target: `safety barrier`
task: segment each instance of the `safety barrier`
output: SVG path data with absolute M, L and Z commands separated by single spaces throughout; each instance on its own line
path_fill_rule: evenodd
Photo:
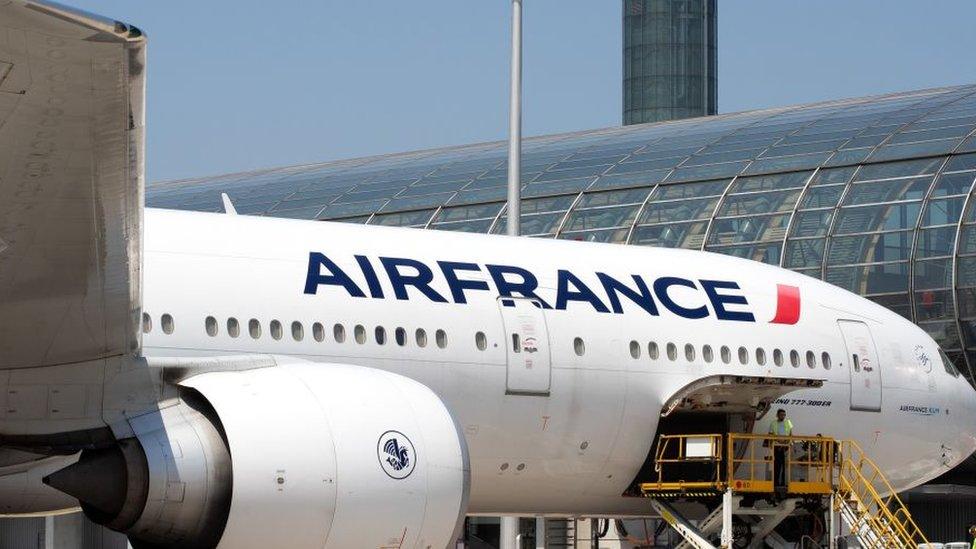
M 655 458 L 655 471 L 657 475 L 657 483 L 645 483 L 640 486 L 643 492 L 655 492 L 722 491 L 726 488 L 723 481 L 722 462 L 723 434 L 682 434 L 680 435 L 663 435 L 659 436 Z M 684 477 L 689 474 L 698 477 L 694 479 Z M 689 472 L 689 466 L 696 469 Z
M 783 460 L 785 486 L 782 491 L 789 494 L 830 494 L 833 489 L 833 477 L 836 440 L 827 437 L 779 436 L 744 434 L 728 434 L 728 482 L 733 491 L 752 493 L 772 493 L 776 491 L 775 480 L 776 454 L 780 453 Z

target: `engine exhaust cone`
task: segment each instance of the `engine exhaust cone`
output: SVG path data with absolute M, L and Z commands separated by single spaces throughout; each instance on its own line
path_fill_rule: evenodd
M 79 461 L 41 479 L 45 484 L 78 499 L 86 515 L 93 521 L 118 531 L 123 531 L 132 525 L 139 518 L 148 490 L 148 473 L 144 454 L 138 442 L 133 439 L 127 439 L 112 447 L 83 451 Z
M 42 479 L 45 484 L 76 498 L 82 503 L 108 516 L 115 516 L 120 512 L 125 501 L 126 487 L 126 463 L 120 448 L 112 447 L 85 452 L 79 461 L 67 467 L 50 474 Z

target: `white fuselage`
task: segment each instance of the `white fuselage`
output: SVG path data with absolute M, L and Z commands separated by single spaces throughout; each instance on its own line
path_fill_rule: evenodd
M 259 353 L 293 356 L 317 362 L 348 363 L 392 371 L 422 382 L 434 390 L 452 410 L 466 438 L 471 462 L 470 513 L 626 515 L 650 513 L 647 502 L 621 496 L 648 455 L 665 401 L 693 381 L 716 373 L 823 380 L 823 387 L 792 392 L 775 405 L 787 409 L 798 433 L 857 440 L 900 491 L 936 477 L 976 450 L 972 421 L 976 410 L 973 389 L 943 367 L 935 342 L 913 323 L 869 301 L 812 278 L 770 266 L 721 255 L 675 250 L 503 237 L 149 209 L 145 221 L 144 308 L 153 326 L 143 337 L 146 356 L 197 356 Z M 508 267 L 524 268 L 538 279 L 536 295 L 553 308 L 543 310 L 520 301 L 512 308 L 499 301 L 498 272 L 508 282 L 518 279 Z M 864 379 L 854 372 L 839 320 L 865 323 L 875 354 L 867 368 L 879 377 Z M 652 314 L 619 291 L 615 307 L 597 272 L 637 290 L 636 274 L 647 284 L 657 314 Z M 801 309 L 797 323 L 771 323 L 778 311 L 777 285 L 799 287 Z M 717 290 L 719 304 L 702 286 L 715 281 L 734 282 L 739 288 Z M 342 280 L 333 267 L 311 261 L 321 253 L 349 278 Z M 469 263 L 445 267 L 461 281 L 449 284 L 440 262 Z M 173 317 L 173 333 L 163 333 L 161 316 Z M 232 338 L 227 320 L 236 318 L 240 334 Z M 781 367 L 773 363 L 777 348 L 785 354 Z M 248 332 L 252 318 L 260 325 L 260 335 Z M 765 365 L 758 364 L 756 348 L 766 353 Z M 707 345 L 715 356 L 709 363 L 702 355 Z M 656 359 L 648 355 L 652 341 L 659 349 Z M 426 347 L 418 345 L 418 328 L 426 337 Z M 739 347 L 746 349 L 746 364 L 739 362 Z M 653 282 L 672 276 L 687 282 Z M 790 363 L 793 350 L 800 359 L 797 368 Z M 729 348 L 729 364 L 722 357 L 722 347 Z M 815 357 L 812 369 L 807 363 L 807 350 Z M 831 367 L 825 368 L 823 354 L 829 354 Z M 390 268 L 402 278 L 391 282 Z M 525 329 L 517 343 L 510 336 Z

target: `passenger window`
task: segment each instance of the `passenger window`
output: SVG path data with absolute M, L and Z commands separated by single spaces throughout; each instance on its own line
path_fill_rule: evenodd
M 260 322 L 256 319 L 250 319 L 248 326 L 249 334 L 253 339 L 257 339 L 261 337 L 262 331 Z
M 585 344 L 583 339 L 579 337 L 575 337 L 573 344 L 574 350 L 577 356 L 583 356 L 585 353 Z
M 652 341 L 648 345 L 648 356 L 653 360 L 657 360 L 659 356 L 659 351 L 657 343 Z
M 143 333 L 149 333 L 152 328 L 152 322 L 151 318 L 147 313 L 143 312 L 142 317 L 142 329 Z
M 712 363 L 714 359 L 714 355 L 713 350 L 711 346 L 707 344 L 703 346 L 702 353 L 704 359 L 706 363 Z
M 757 348 L 755 353 L 756 359 L 758 365 L 763 366 L 766 364 L 766 351 L 762 348 Z
M 227 321 L 227 329 L 228 335 L 233 338 L 239 337 L 240 333 L 240 326 L 238 321 L 235 317 L 230 317 Z
M 521 353 L 521 343 L 519 334 L 515 333 L 511 333 L 512 349 L 513 353 Z
M 215 337 L 218 333 L 217 320 L 212 316 L 208 316 L 205 320 L 205 329 L 207 334 L 211 337 Z
M 424 348 L 427 344 L 427 337 L 426 333 L 424 329 L 416 329 L 415 336 L 418 347 Z
M 630 355 L 635 359 L 639 359 L 641 352 L 640 344 L 636 341 L 631 341 L 629 345 Z
M 161 324 L 163 332 L 168 335 L 173 333 L 175 328 L 173 318 L 170 314 L 166 313 L 161 316 Z
M 784 357 L 782 351 L 779 349 L 774 349 L 773 356 L 774 364 L 779 367 L 783 366 Z
M 821 356 L 821 359 L 824 369 L 829 370 L 830 370 L 832 365 L 831 360 L 829 353 L 825 352 L 823 352 Z
M 378 345 L 385 345 L 386 341 L 386 334 L 385 329 L 381 326 L 377 326 L 374 331 L 375 340 Z
M 739 362 L 743 365 L 747 365 L 749 361 L 749 350 L 744 347 L 739 347 L 738 352 L 738 358 Z
M 361 325 L 356 325 L 354 328 L 354 335 L 355 341 L 359 344 L 364 344 L 366 341 L 366 335 L 365 328 Z
M 440 329 L 435 332 L 435 340 L 438 347 L 442 349 L 446 348 L 448 341 L 446 332 Z
M 283 329 L 280 321 L 276 320 L 272 320 L 269 325 L 271 335 L 273 339 L 278 340 L 282 339 L 283 333 Z
M 807 366 L 812 369 L 816 368 L 816 358 L 815 353 L 811 351 L 806 351 L 806 358 Z
M 684 348 L 685 353 L 685 357 L 687 361 L 692 362 L 695 360 L 696 356 L 695 347 L 691 344 L 686 344 Z
M 677 349 L 675 344 L 669 342 L 667 345 L 667 353 L 669 360 L 674 361 L 677 359 Z
M 319 322 L 315 322 L 312 327 L 313 333 L 313 337 L 316 342 L 320 342 L 324 341 L 325 337 L 324 326 Z
M 292 336 L 295 341 L 302 341 L 304 337 L 304 329 L 302 323 L 297 321 L 293 321 L 291 325 L 291 330 Z
M 485 333 L 478 331 L 475 336 L 475 341 L 477 349 L 482 351 L 486 350 L 487 346 L 487 339 Z
M 406 332 L 404 328 L 398 327 L 395 331 L 395 338 L 397 345 L 401 346 L 405 346 L 407 337 L 406 336 Z
M 790 353 L 790 358 L 791 364 L 794 368 L 798 368 L 800 364 L 800 360 L 798 351 L 792 349 Z
M 731 352 L 728 346 L 722 346 L 720 350 L 720 354 L 721 356 L 722 362 L 726 364 L 730 364 L 731 360 Z
M 345 341 L 346 337 L 344 326 L 338 323 L 333 326 L 333 334 L 334 340 L 338 343 L 342 343 Z

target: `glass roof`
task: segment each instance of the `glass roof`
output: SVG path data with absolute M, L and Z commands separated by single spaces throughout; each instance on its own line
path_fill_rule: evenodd
M 934 336 L 967 375 L 976 367 L 976 201 L 973 196 L 976 173 L 976 85 L 971 85 L 525 139 L 523 144 L 521 221 L 523 234 L 530 236 L 707 250 L 780 265 L 858 292 L 912 319 Z M 497 142 L 151 184 L 146 191 L 148 207 L 222 212 L 220 193 L 227 192 L 240 214 L 340 221 L 486 233 L 504 233 L 507 168 L 507 143 Z

